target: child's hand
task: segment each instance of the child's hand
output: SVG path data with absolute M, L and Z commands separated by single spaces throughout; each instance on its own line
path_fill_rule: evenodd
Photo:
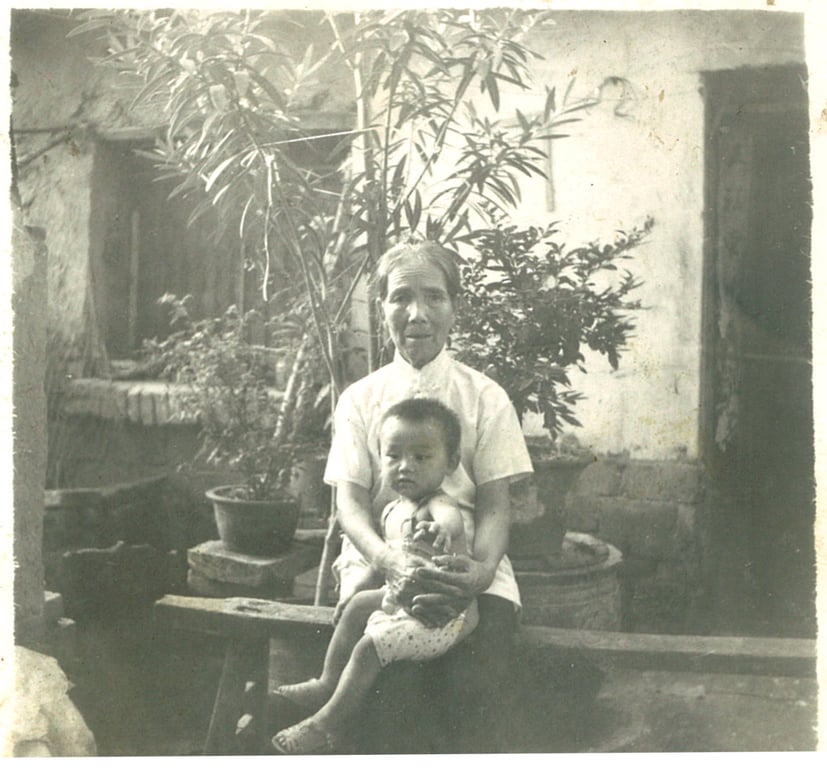
M 451 553 L 452 538 L 450 532 L 435 521 L 429 521 L 420 521 L 416 526 L 413 538 L 414 541 L 421 540 L 431 540 L 432 545 L 437 552 L 446 553 Z
M 382 598 L 381 609 L 385 614 L 392 614 L 396 612 L 400 606 L 399 602 L 395 599 L 394 595 L 392 595 L 390 590 L 386 590 Z

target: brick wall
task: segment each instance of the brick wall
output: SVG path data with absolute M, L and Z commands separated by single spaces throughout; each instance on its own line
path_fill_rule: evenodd
M 590 533 L 619 548 L 623 555 L 624 627 L 636 631 L 681 632 L 689 630 L 702 588 L 699 522 L 702 516 L 705 497 L 705 484 L 701 467 L 695 462 L 665 461 L 641 461 L 613 458 L 601 458 L 583 469 L 564 501 L 569 529 Z

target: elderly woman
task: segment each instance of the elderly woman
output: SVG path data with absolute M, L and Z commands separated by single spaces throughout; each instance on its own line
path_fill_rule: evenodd
M 506 553 L 511 519 L 509 483 L 532 472 L 532 466 L 515 411 L 503 388 L 484 375 L 452 359 L 445 346 L 455 321 L 461 279 L 455 254 L 434 242 L 400 243 L 382 256 L 375 274 L 381 313 L 395 347 L 394 361 L 346 388 L 339 400 L 335 413 L 334 434 L 324 481 L 335 486 L 339 521 L 344 533 L 342 553 L 334 566 L 340 581 L 340 605 L 365 585 L 364 574 L 368 566 L 386 578 L 404 569 L 403 555 L 380 536 L 377 521 L 383 506 L 394 497 L 394 490 L 384 486 L 380 471 L 379 434 L 382 414 L 398 401 L 417 396 L 439 399 L 460 417 L 462 434 L 459 466 L 444 481 L 443 490 L 461 504 L 474 555 L 458 554 L 435 557 L 433 566 L 420 569 L 416 575 L 430 593 L 417 596 L 410 612 L 426 624 L 440 626 L 451 620 L 474 595 L 478 598 L 480 625 L 454 652 L 424 666 L 436 667 L 423 695 L 432 714 L 447 709 L 435 719 L 449 730 L 442 740 L 432 734 L 423 751 L 496 751 L 495 726 L 484 715 L 496 715 L 496 701 L 501 697 L 519 605 L 519 591 Z M 389 747 L 387 751 L 410 751 L 411 743 Z

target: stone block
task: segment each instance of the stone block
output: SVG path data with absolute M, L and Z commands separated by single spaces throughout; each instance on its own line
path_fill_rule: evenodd
M 171 413 L 169 399 L 168 388 L 164 385 L 159 384 L 153 392 L 155 411 L 155 424 L 161 426 L 167 424 L 171 418 Z
M 321 553 L 320 547 L 316 543 L 308 542 L 294 542 L 288 551 L 279 556 L 265 557 L 244 554 L 228 550 L 221 541 L 207 541 L 188 550 L 188 563 L 191 570 L 197 572 L 202 577 L 218 582 L 241 586 L 263 587 L 280 582 L 291 582 L 297 576 L 318 564 Z
M 700 467 L 696 464 L 673 462 L 630 462 L 623 471 L 620 493 L 624 498 L 648 500 L 693 503 L 698 501 L 702 487 Z
M 621 481 L 624 469 L 624 465 L 609 459 L 599 459 L 584 468 L 582 472 L 577 479 L 572 490 L 572 495 L 589 496 L 615 496 L 620 493 Z
M 152 391 L 148 391 L 146 387 L 142 387 L 139 397 L 139 402 L 140 420 L 143 425 L 148 426 L 154 426 L 156 423 L 156 417 L 155 398 Z
M 167 591 L 167 555 L 148 545 L 126 545 L 122 540 L 110 548 L 87 548 L 66 552 L 61 559 L 60 588 L 65 601 L 65 609 L 68 616 L 74 618 L 95 614 L 102 615 L 123 610 L 132 605 L 150 602 Z
M 293 580 L 275 580 L 263 586 L 254 586 L 211 579 L 198 571 L 190 568 L 187 575 L 187 585 L 194 594 L 205 597 L 251 597 L 263 599 L 272 599 L 288 597 L 292 595 Z
M 127 392 L 127 416 L 130 422 L 141 423 L 142 419 L 141 414 L 141 391 L 139 387 L 134 387 Z
M 621 498 L 605 499 L 599 510 L 598 535 L 603 539 L 619 548 L 624 555 L 658 559 L 676 559 L 677 504 Z
M 101 402 L 100 418 L 116 421 L 124 421 L 127 417 L 127 396 L 126 392 L 123 388 L 112 386 L 107 389 Z
M 607 503 L 608 499 L 589 495 L 581 495 L 573 493 L 567 497 L 565 511 L 569 529 L 586 532 L 596 532 L 598 528 L 600 508 Z
M 676 548 L 683 553 L 684 558 L 687 556 L 692 557 L 697 556 L 700 545 L 699 541 L 700 537 L 700 532 L 697 527 L 696 517 L 697 509 L 694 504 L 678 504 L 678 513 L 676 535 Z
M 13 648 L 14 656 L 4 666 L 4 699 L 2 711 L 3 729 L 3 757 L 60 757 L 81 758 L 96 757 L 97 751 L 93 733 L 87 726 L 81 713 L 69 696 L 72 685 L 57 658 L 18 645 Z M 6 667 L 10 667 L 11 674 L 6 675 Z M 8 679 L 8 694 L 5 686 Z M 8 701 L 14 706 L 5 706 Z

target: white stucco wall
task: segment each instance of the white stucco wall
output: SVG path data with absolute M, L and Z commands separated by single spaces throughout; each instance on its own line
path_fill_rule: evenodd
M 599 356 L 587 360 L 588 376 L 576 376 L 573 384 L 588 396 L 576 411 L 584 426 L 575 432 L 582 442 L 599 452 L 627 452 L 636 459 L 666 459 L 697 456 L 701 352 L 701 311 L 704 223 L 704 103 L 701 91 L 701 71 L 803 62 L 803 25 L 800 17 L 787 14 L 677 11 L 648 13 L 598 12 L 561 12 L 554 15 L 555 24 L 532 44 L 545 58 L 536 64 L 537 90 L 508 100 L 526 112 L 542 110 L 545 85 L 556 85 L 559 99 L 573 75 L 572 99 L 589 95 L 608 77 L 626 78 L 631 99 L 622 106 L 631 116 L 623 118 L 613 114 L 623 89 L 605 87 L 602 104 L 582 114 L 582 122 L 566 127 L 571 136 L 553 142 L 551 166 L 555 208 L 548 210 L 543 182 L 524 189 L 524 217 L 529 220 L 558 220 L 570 247 L 598 237 L 611 238 L 614 230 L 632 228 L 651 214 L 656 222 L 652 236 L 627 265 L 645 282 L 638 294 L 646 308 L 637 315 L 637 333 L 616 372 Z
M 91 184 L 95 147 L 95 130 L 124 124 L 125 109 L 119 99 L 127 100 L 129 95 L 114 88 L 109 74 L 93 66 L 89 57 L 103 53 L 97 42 L 66 37 L 79 21 L 66 11 L 52 14 L 18 12 L 12 17 L 11 63 L 18 82 L 13 92 L 13 116 L 19 173 L 19 186 L 26 224 L 44 230 L 48 252 L 48 326 L 53 351 L 67 356 L 65 361 L 76 376 L 82 372 L 82 356 L 98 359 L 103 355 L 94 323 L 94 296 L 90 289 L 90 246 Z
M 623 77 L 632 86 L 625 119 L 613 114 L 621 88 L 605 88 L 603 104 L 583 114 L 582 122 L 565 128 L 572 136 L 556 141 L 552 149 L 553 210 L 548 210 L 544 183 L 525 186 L 522 216 L 528 220 L 559 220 L 569 246 L 598 237 L 611 237 L 616 228 L 631 228 L 650 215 L 657 221 L 653 235 L 628 266 L 646 282 L 638 294 L 646 307 L 637 317 L 637 334 L 615 373 L 601 357 L 587 360 L 588 375 L 573 381 L 588 397 L 577 409 L 584 426 L 577 436 L 598 452 L 628 452 L 635 458 L 665 459 L 697 456 L 700 379 L 704 184 L 704 113 L 700 71 L 804 61 L 802 17 L 774 12 L 661 11 L 657 12 L 557 11 L 554 21 L 532 44 L 545 58 L 535 63 L 536 89 L 518 96 L 504 92 L 504 110 L 516 104 L 526 113 L 543 109 L 544 85 L 556 85 L 560 100 L 571 77 L 575 78 L 571 99 L 589 95 L 609 77 Z M 77 253 L 88 254 L 90 155 L 79 135 L 78 145 L 57 146 L 27 170 L 20 182 L 30 222 L 45 228 L 50 252 L 50 295 L 62 297 L 49 305 L 60 308 L 62 329 L 83 328 L 84 291 L 74 289 L 88 280 L 86 259 L 77 259 Z M 37 18 L 16 38 L 15 58 L 22 75 L 15 106 L 15 127 L 29 128 L 69 123 L 74 112 L 93 122 L 116 126 L 123 120 L 122 105 L 82 56 L 69 57 L 73 66 L 65 65 L 67 47 L 68 21 L 45 34 L 39 27 L 51 19 Z M 60 187 L 60 206 L 37 192 Z M 33 136 L 21 149 L 23 154 L 38 143 Z

